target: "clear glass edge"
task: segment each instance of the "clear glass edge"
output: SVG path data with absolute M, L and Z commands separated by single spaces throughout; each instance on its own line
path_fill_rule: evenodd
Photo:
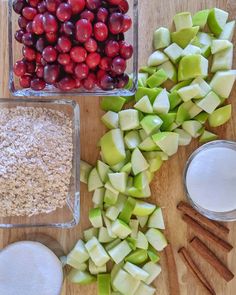
M 183 175 L 183 179 L 184 189 L 187 199 L 190 203 L 192 207 L 198 211 L 199 213 L 212 220 L 218 221 L 229 222 L 236 221 L 236 209 L 228 212 L 216 212 L 208 210 L 200 206 L 193 201 L 188 191 L 186 182 L 186 178 L 188 170 L 189 167 L 194 158 L 202 151 L 215 146 L 222 146 L 229 147 L 235 150 L 236 150 L 236 142 L 228 140 L 216 140 L 207 143 L 203 145 L 198 148 L 191 154 L 186 163 Z
M 61 105 L 69 105 L 73 108 L 74 112 L 75 123 L 74 126 L 75 130 L 76 146 L 74 150 L 73 156 L 76 161 L 76 165 L 74 166 L 75 172 L 75 180 L 76 178 L 75 186 L 74 209 L 71 208 L 67 202 L 67 204 L 71 211 L 73 216 L 72 220 L 64 223 L 51 223 L 13 224 L 7 224 L 0 223 L 0 229 L 23 228 L 54 228 L 69 229 L 74 227 L 79 224 L 80 218 L 80 112 L 79 105 L 75 101 L 68 99 L 47 99 L 39 98 L 41 99 L 23 98 L 0 98 L 0 103 L 30 103 L 35 104 L 39 103 Z

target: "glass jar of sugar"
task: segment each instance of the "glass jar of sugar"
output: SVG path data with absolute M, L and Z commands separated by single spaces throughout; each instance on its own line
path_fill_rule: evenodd
M 211 219 L 222 221 L 232 221 L 236 220 L 236 142 L 220 140 L 217 140 L 203 145 L 192 154 L 187 162 L 184 174 L 184 184 L 187 196 L 192 206 L 202 214 Z

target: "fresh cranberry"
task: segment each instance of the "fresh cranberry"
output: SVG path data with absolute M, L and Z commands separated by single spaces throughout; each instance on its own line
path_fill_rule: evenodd
M 66 77 L 62 78 L 57 84 L 57 87 L 61 90 L 65 90 L 63 91 L 68 90 L 66 91 L 74 89 L 76 86 L 75 80 L 71 77 Z
M 32 28 L 33 32 L 37 35 L 40 35 L 44 33 L 43 19 L 43 15 L 41 14 L 37 14 L 39 15 L 36 15 L 32 23 Z
M 88 66 L 84 63 L 80 63 L 78 64 L 77 64 L 74 71 L 77 78 L 81 80 L 87 78 L 88 74 L 89 74 L 89 70 Z
M 45 39 L 42 37 L 38 39 L 36 43 L 36 47 L 37 51 L 41 52 L 42 54 L 42 52 L 45 47 Z
M 61 3 L 57 9 L 56 14 L 57 18 L 62 22 L 68 21 L 71 18 L 72 14 L 72 9 L 70 4 L 66 3 Z
M 22 43 L 22 38 L 25 32 L 23 32 L 25 31 L 21 29 L 16 31 L 14 37 L 15 35 L 15 40 L 19 42 L 20 43 Z
M 132 24 L 132 20 L 130 16 L 126 15 L 124 15 L 123 23 L 122 27 L 122 31 L 123 33 L 128 31 L 130 28 Z
M 29 75 L 22 75 L 24 76 L 20 77 L 19 82 L 21 87 L 24 88 L 29 88 L 31 83 L 32 77 Z
M 25 33 L 22 38 L 22 43 L 27 46 L 33 46 L 34 44 L 34 37 L 32 33 Z
M 14 71 L 15 75 L 20 77 L 24 75 L 26 72 L 26 65 L 24 61 L 17 61 L 14 66 Z
M 53 84 L 57 82 L 60 72 L 60 68 L 59 65 L 54 64 L 52 65 L 46 65 L 44 68 L 43 77 L 45 82 L 49 84 Z
M 32 89 L 37 91 L 42 90 L 46 87 L 46 85 L 45 81 L 41 80 L 43 79 L 37 78 L 35 78 L 31 80 L 31 82 L 30 86 Z
M 60 47 L 61 52 L 65 53 L 70 51 L 72 44 L 69 38 L 65 36 L 61 36 L 58 40 L 58 44 L 57 42 L 59 49 Z
M 21 16 L 19 16 L 18 20 L 18 24 L 21 29 L 25 29 L 28 23 L 28 21 L 25 17 Z
M 103 22 L 105 23 L 107 20 L 109 13 L 107 9 L 103 7 L 100 7 L 97 13 L 97 19 L 98 21 Z
M 89 38 L 84 44 L 85 49 L 89 52 L 94 52 L 96 51 L 98 47 L 97 43 L 93 38 Z
M 119 75 L 123 74 L 126 69 L 126 62 L 123 58 L 117 57 L 115 57 L 112 62 L 111 69 L 115 74 Z
M 60 63 L 62 65 L 68 65 L 71 61 L 70 55 L 67 53 L 60 53 L 58 56 L 58 63 Z
M 37 7 L 39 13 L 43 13 L 47 11 L 47 9 L 45 1 L 43 1 L 39 3 Z
M 84 19 L 81 19 L 76 22 L 76 39 L 80 42 L 85 42 L 91 37 L 93 30 L 92 25 L 88 20 Z
M 68 22 L 64 22 L 61 27 L 61 31 L 65 34 L 69 36 L 72 36 L 74 34 L 75 28 L 74 24 L 70 21 L 66 21 Z
M 128 84 L 129 80 L 129 76 L 127 74 L 123 74 L 117 77 L 116 86 L 118 88 L 123 88 Z
M 119 54 L 120 46 L 118 42 L 113 40 L 109 40 L 111 41 L 108 41 L 105 47 L 105 52 L 108 57 L 114 57 L 118 55 Z
M 44 67 L 41 65 L 39 65 L 36 70 L 36 74 L 38 78 L 43 78 L 44 74 Z
M 99 22 L 94 25 L 94 35 L 97 40 L 101 42 L 106 40 L 108 36 L 108 29 L 106 25 L 102 22 Z
M 42 57 L 48 62 L 52 62 L 56 61 L 57 57 L 57 52 L 52 46 L 48 46 L 43 50 L 42 55 Z
M 87 90 L 92 90 L 94 87 L 96 83 L 96 75 L 93 73 L 89 73 L 88 77 L 86 79 L 82 80 L 82 83 L 83 87 Z
M 72 8 L 72 12 L 73 14 L 77 14 L 81 12 L 85 7 L 86 3 L 85 4 L 85 0 L 68 0 L 68 2 L 71 6 Z
M 56 42 L 58 38 L 57 33 L 51 32 L 47 33 L 46 34 L 46 38 L 48 42 L 52 44 L 56 43 Z
M 23 8 L 24 8 L 25 4 L 25 1 L 23 0 L 14 0 L 13 3 L 13 8 L 16 13 L 19 14 L 21 13 Z
M 46 6 L 48 11 L 54 13 L 52 12 L 56 12 L 57 8 L 59 5 L 61 1 L 57 0 L 45 0 Z
M 81 80 L 76 78 L 75 76 L 74 80 L 75 78 L 75 88 L 80 88 L 81 86 Z
M 93 21 L 95 17 L 94 13 L 92 11 L 88 10 L 84 10 L 81 14 L 80 17 L 81 19 L 85 19 L 91 22 L 93 22 Z
M 36 62 L 37 64 L 41 64 L 42 54 L 38 52 L 36 54 Z
M 22 15 L 28 20 L 33 20 L 37 13 L 37 10 L 35 8 L 31 7 L 27 7 L 29 6 L 25 7 L 24 7 L 22 11 Z
M 132 57 L 133 53 L 133 46 L 124 41 L 121 41 L 120 44 L 120 50 L 119 52 L 121 57 L 125 59 L 130 59 Z
M 119 7 L 122 12 L 123 13 L 127 13 L 129 9 L 129 5 L 127 1 L 125 0 L 121 0 L 120 4 L 119 2 Z
M 101 67 L 99 68 L 105 71 L 110 71 L 111 69 L 112 59 L 109 57 L 103 57 L 100 61 L 99 67 Z
M 71 59 L 75 62 L 80 63 L 84 61 L 85 61 L 85 60 L 87 56 L 87 52 L 83 47 L 79 46 L 76 46 L 72 48 L 70 52 Z
M 115 83 L 114 79 L 110 76 L 108 75 L 104 75 L 100 80 L 100 87 L 104 90 L 113 90 L 115 87 Z
M 106 71 L 105 70 L 99 69 L 97 72 L 96 77 L 97 75 L 97 80 L 99 83 L 100 85 L 100 81 L 103 76 L 106 75 Z
M 122 31 L 123 27 L 123 22 L 124 18 L 123 14 L 119 13 L 115 12 L 117 13 L 110 14 L 112 15 L 109 18 L 109 28 L 112 34 L 118 34 Z
M 112 5 L 119 5 L 121 1 L 122 0 L 107 0 L 108 3 Z
M 74 72 L 75 66 L 76 66 L 75 62 L 71 61 L 70 63 L 64 66 L 64 69 L 66 73 L 73 74 Z
M 29 47 L 25 46 L 24 45 L 22 52 L 23 50 L 23 56 L 24 56 L 26 60 L 30 61 L 34 61 L 36 58 L 36 54 L 35 50 Z
M 99 54 L 96 52 L 92 53 L 89 53 L 86 59 L 86 63 L 90 69 L 94 69 L 95 68 L 99 65 L 101 58 L 100 54 Z
M 33 21 L 29 21 L 26 26 L 26 31 L 29 33 L 34 33 L 33 28 Z
M 86 7 L 91 10 L 96 10 L 102 5 L 102 1 L 100 0 L 86 0 Z
M 40 0 L 29 0 L 27 1 L 31 7 L 37 7 L 38 3 L 39 5 Z
M 26 72 L 30 74 L 33 74 L 35 71 L 36 67 L 36 63 L 33 61 L 29 62 L 31 61 L 27 61 L 25 62 L 26 64 L 26 68 L 27 68 Z
M 45 13 L 43 16 L 43 24 L 45 32 L 49 33 L 50 32 L 57 32 L 58 28 L 58 24 L 56 18 L 51 14 Z

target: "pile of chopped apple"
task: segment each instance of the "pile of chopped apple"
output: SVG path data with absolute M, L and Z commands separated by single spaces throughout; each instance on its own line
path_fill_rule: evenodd
M 188 145 L 192 138 L 200 138 L 200 142 L 205 142 L 218 138 L 211 132 L 204 129 L 207 121 L 210 127 L 217 127 L 227 122 L 231 115 L 231 105 L 226 103 L 236 78 L 236 72 L 232 70 L 233 52 L 232 40 L 235 22 L 227 22 L 228 13 L 215 8 L 214 9 L 201 11 L 193 16 L 186 12 L 177 14 L 174 18 L 176 32 L 170 33 L 167 28 L 159 28 L 154 35 L 154 46 L 156 50 L 149 58 L 147 66 L 141 68 L 138 79 L 139 86 L 135 96 L 126 98 L 120 97 L 104 97 L 101 103 L 102 110 L 107 111 L 101 119 L 109 130 L 100 140 L 101 158 L 94 167 L 81 160 L 81 181 L 88 185 L 88 190 L 93 193 L 93 207 L 88 214 L 92 227 L 84 231 L 84 238 L 78 241 L 66 258 L 66 263 L 72 267 L 69 277 L 71 282 L 85 284 L 97 281 L 99 295 L 119 294 L 128 295 L 153 295 L 156 289 L 150 285 L 160 273 L 159 254 L 167 245 L 167 241 L 162 231 L 165 227 L 161 208 L 145 201 L 151 195 L 150 184 L 156 171 L 160 169 L 162 163 L 177 152 L 179 146 Z M 134 100 L 133 108 L 124 108 L 125 104 Z

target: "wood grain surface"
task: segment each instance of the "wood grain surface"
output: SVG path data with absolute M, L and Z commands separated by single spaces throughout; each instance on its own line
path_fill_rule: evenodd
M 169 240 L 173 247 L 177 265 L 181 295 L 205 295 L 204 290 L 196 282 L 190 273 L 188 273 L 177 253 L 178 249 L 183 246 L 188 248 L 202 271 L 216 291 L 218 295 L 236 295 L 236 278 L 229 283 L 225 283 L 213 269 L 192 251 L 187 242 L 193 237 L 193 233 L 182 220 L 180 212 L 176 211 L 176 206 L 179 201 L 185 198 L 183 191 L 182 178 L 183 170 L 188 156 L 196 149 L 198 145 L 197 141 L 193 141 L 191 145 L 187 147 L 180 148 L 178 153 L 163 165 L 162 169 L 157 173 L 152 184 L 152 196 L 151 201 L 160 204 L 164 209 L 165 218 Z M 148 56 L 152 51 L 152 35 L 154 30 L 161 25 L 170 27 L 172 24 L 171 20 L 176 12 L 187 11 L 195 12 L 200 9 L 206 8 L 217 7 L 227 10 L 230 14 L 231 19 L 235 18 L 236 14 L 236 1 L 234 0 L 161 0 L 140 0 L 139 7 L 140 14 L 139 21 L 139 65 L 145 65 Z M 92 164 L 96 161 L 98 154 L 96 143 L 105 130 L 100 121 L 102 112 L 99 108 L 99 98 L 93 97 L 80 97 L 76 99 L 80 106 L 81 112 L 81 157 Z M 88 210 L 91 204 L 91 194 L 88 193 L 85 185 L 81 185 L 81 221 L 79 225 L 72 230 L 38 230 L 38 232 L 48 233 L 59 241 L 66 252 L 70 250 L 76 241 L 81 235 L 82 230 L 89 226 L 88 217 Z M 10 97 L 8 89 L 8 54 L 7 31 L 7 1 L 0 0 L 0 97 Z M 225 126 L 218 128 L 217 131 L 221 138 L 232 140 L 236 140 L 236 90 L 234 90 L 231 97 L 234 110 L 234 115 L 232 120 Z M 12 242 L 25 238 L 32 230 L 14 229 L 16 230 L 0 230 L 0 248 L 1 248 Z M 168 271 L 165 264 L 165 255 L 162 255 L 163 258 L 161 262 L 163 271 L 159 278 L 154 282 L 157 289 L 157 294 L 164 295 L 170 295 L 168 283 Z M 93 295 L 97 294 L 95 285 L 87 287 L 82 287 L 70 284 L 65 281 L 62 295 L 76 295 L 80 294 Z M 207 244 L 228 266 L 236 275 L 236 248 L 228 255 L 220 252 L 211 245 Z M 230 243 L 236 246 L 236 224 L 231 223 L 229 238 Z M 236 57 L 234 64 L 236 67 Z

